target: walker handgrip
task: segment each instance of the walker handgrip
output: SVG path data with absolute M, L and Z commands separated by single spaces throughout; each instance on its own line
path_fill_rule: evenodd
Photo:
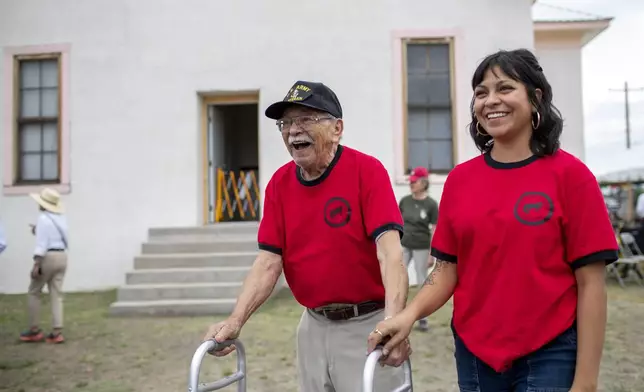
M 219 343 L 214 340 L 206 340 L 197 349 L 192 359 L 190 368 L 188 392 L 208 392 L 218 390 L 234 383 L 238 381 L 238 392 L 246 392 L 246 365 L 245 350 L 243 344 L 238 340 L 229 340 Z M 237 371 L 233 374 L 211 383 L 204 383 L 199 385 L 198 381 L 201 364 L 205 355 L 210 352 L 217 351 L 234 344 L 235 345 L 237 354 Z
M 366 360 L 363 375 L 363 392 L 374 392 L 374 380 L 375 370 L 379 360 L 382 355 L 382 345 L 378 345 L 375 350 L 370 353 Z M 402 364 L 405 378 L 404 384 L 393 391 L 394 392 L 400 392 L 413 391 L 412 384 L 412 372 L 410 359 L 408 359 Z

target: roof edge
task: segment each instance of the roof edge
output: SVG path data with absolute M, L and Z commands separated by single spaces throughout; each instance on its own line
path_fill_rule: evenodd
M 588 21 L 577 21 L 573 20 L 567 21 L 553 21 L 541 20 L 533 22 L 535 33 L 539 32 L 558 31 L 576 31 L 582 34 L 581 47 L 585 46 L 609 27 L 614 17 L 609 17 L 596 20 Z

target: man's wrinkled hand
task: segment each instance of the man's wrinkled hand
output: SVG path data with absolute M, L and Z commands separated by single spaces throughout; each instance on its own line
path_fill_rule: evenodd
M 235 339 L 238 337 L 241 330 L 241 324 L 237 319 L 229 318 L 221 322 L 210 326 L 202 341 L 213 340 L 219 343 L 229 340 Z M 235 345 L 231 345 L 220 350 L 212 352 L 208 353 L 218 357 L 226 356 L 235 350 Z
M 389 366 L 398 367 L 402 365 L 409 357 L 413 353 L 408 339 L 404 339 L 403 341 L 392 349 L 387 356 L 382 355 L 380 362 L 382 366 L 386 365 Z

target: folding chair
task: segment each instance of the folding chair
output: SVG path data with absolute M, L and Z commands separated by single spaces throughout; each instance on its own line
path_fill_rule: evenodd
M 644 256 L 638 246 L 633 235 L 630 233 L 619 233 L 617 236 L 620 258 L 614 263 L 608 266 L 607 271 L 607 277 L 613 277 L 617 280 L 621 287 L 625 288 L 624 278 L 628 277 L 631 271 L 634 271 L 638 277 L 639 284 L 642 285 L 644 277 L 639 269 L 640 262 L 644 261 Z

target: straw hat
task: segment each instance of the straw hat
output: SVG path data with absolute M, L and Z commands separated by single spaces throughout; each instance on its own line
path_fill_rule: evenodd
M 61 202 L 59 193 L 52 189 L 48 188 L 43 188 L 39 194 L 33 193 L 29 195 L 42 207 L 46 210 L 58 214 L 63 212 L 63 207 Z

